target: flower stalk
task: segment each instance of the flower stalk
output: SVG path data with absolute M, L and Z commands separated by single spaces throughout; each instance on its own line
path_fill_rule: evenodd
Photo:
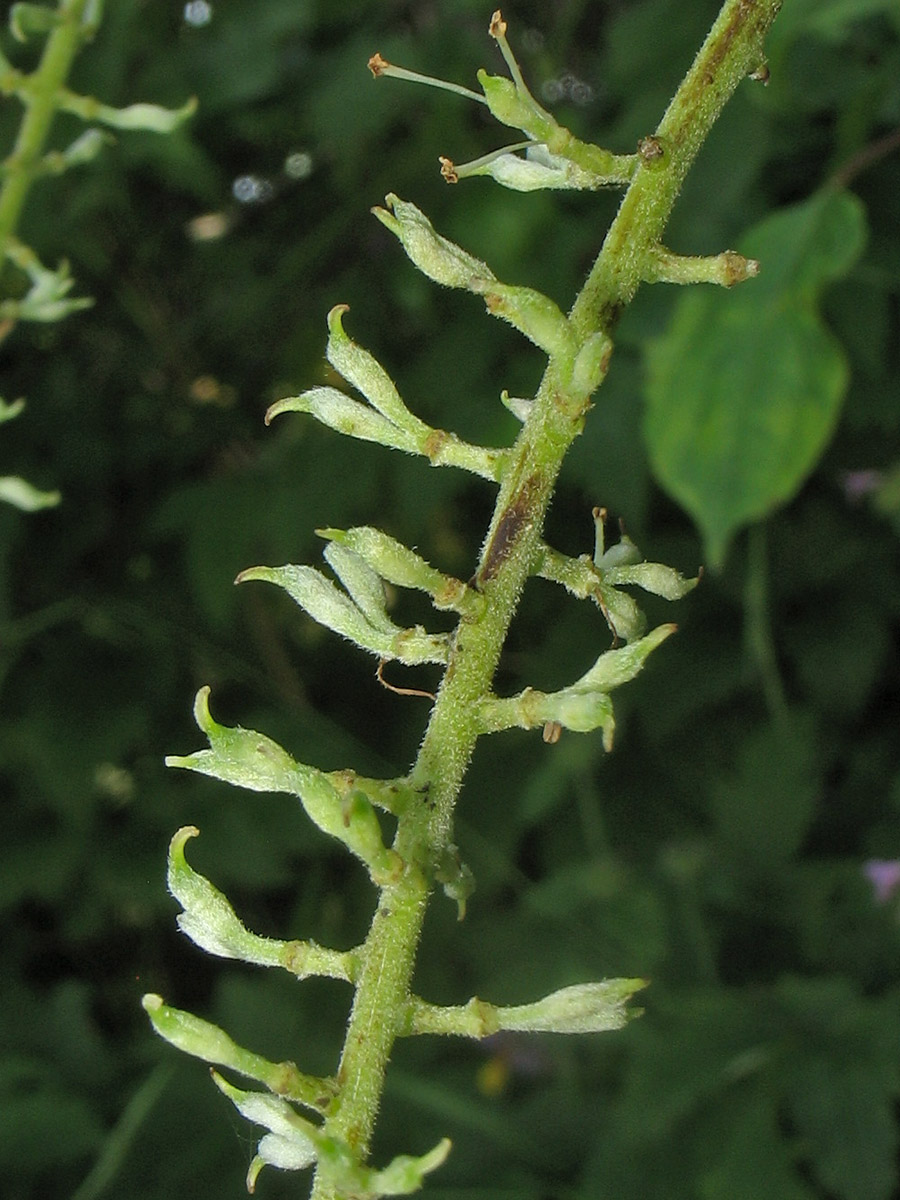
M 764 38 L 780 6 L 779 0 L 728 0 L 656 131 L 643 138 L 633 154 L 619 155 L 578 141 L 532 98 L 506 40 L 507 26 L 498 10 L 489 25 L 512 77 L 477 76 L 492 115 L 526 134 L 526 159 L 514 147 L 480 161 L 486 173 L 533 187 L 627 185 L 622 206 L 568 315 L 534 289 L 503 284 L 486 264 L 439 234 L 417 207 L 391 194 L 374 214 L 397 237 L 413 264 L 435 282 L 481 295 L 490 314 L 504 318 L 545 353 L 548 365 L 533 399 L 503 399 L 523 424 L 508 450 L 458 449 L 452 464 L 494 481 L 499 490 L 488 530 L 469 583 L 446 576 L 409 549 L 371 527 L 320 531 L 329 543 L 325 557 L 345 588 L 342 592 L 311 567 L 252 567 L 238 579 L 262 579 L 282 587 L 313 617 L 382 659 L 443 664 L 443 675 L 416 761 L 403 781 L 361 781 L 350 772 L 329 775 L 293 762 L 283 749 L 260 734 L 215 725 L 201 691 L 195 712 L 211 748 L 170 762 L 257 789 L 294 793 L 323 832 L 342 841 L 361 859 L 381 893 L 365 941 L 344 955 L 322 961 L 322 974 L 342 971 L 355 989 L 345 1042 L 334 1081 L 324 1081 L 318 1121 L 224 1083 L 223 1089 L 250 1119 L 266 1127 L 248 1186 L 265 1162 L 287 1169 L 315 1164 L 312 1200 L 347 1200 L 413 1192 L 448 1153 L 445 1141 L 419 1159 L 398 1158 L 381 1172 L 366 1165 L 387 1065 L 396 1038 L 429 1032 L 481 1038 L 499 1030 L 582 1033 L 618 1028 L 633 1014 L 625 1004 L 645 981 L 632 979 L 573 984 L 529 1005 L 505 1006 L 477 1000 L 444 1009 L 412 995 L 410 987 L 426 906 L 438 882 L 463 911 L 473 882 L 453 843 L 453 813 L 477 739 L 487 732 L 544 725 L 544 740 L 552 744 L 563 730 L 600 730 L 609 749 L 615 722 L 610 692 L 639 673 L 649 654 L 675 630 L 669 623 L 648 632 L 629 586 L 677 600 L 697 584 L 662 564 L 647 563 L 626 534 L 607 549 L 602 509 L 595 510 L 595 554 L 569 559 L 544 543 L 543 524 L 565 458 L 609 369 L 617 320 L 643 281 L 735 283 L 752 276 L 757 266 L 729 252 L 707 260 L 681 258 L 661 245 L 662 234 L 684 178 L 723 105 L 743 78 L 761 71 Z M 539 574 L 598 604 L 609 622 L 613 643 L 577 681 L 551 694 L 528 688 L 512 698 L 493 694 L 493 678 L 523 588 Z M 329 315 L 328 358 L 366 403 L 329 388 L 280 401 L 269 412 L 305 411 L 338 431 L 448 463 L 433 447 L 452 443 L 453 435 L 430 429 L 409 410 L 385 369 L 343 333 L 343 305 Z M 170 855 L 170 887 L 185 908 L 181 928 L 219 954 L 243 947 L 268 965 L 287 967 L 284 950 L 248 933 L 216 887 L 191 873 L 182 856 L 192 827 L 177 834 Z M 460 615 L 452 635 L 399 629 L 387 615 L 382 581 L 430 593 L 436 608 Z M 369 63 L 375 75 L 414 78 L 376 57 Z M 374 813 L 375 805 L 389 813 L 391 836 Z M 209 1035 L 221 1058 L 230 1047 Z
M 13 147 L 0 166 L 0 266 L 8 258 L 27 274 L 33 286 L 22 301 L 5 300 L 0 306 L 0 316 L 9 319 L 56 320 L 91 303 L 83 299 L 65 299 L 71 283 L 64 263 L 55 273 L 42 267 L 33 252 L 16 241 L 15 233 L 33 183 L 43 175 L 54 174 L 91 160 L 100 151 L 107 137 L 99 130 L 90 128 L 63 151 L 44 152 L 57 112 L 68 112 L 88 121 L 119 129 L 140 129 L 160 133 L 171 132 L 194 112 L 196 101 L 190 99 L 181 109 L 169 110 L 153 104 L 140 103 L 118 110 L 90 97 L 76 95 L 64 86 L 77 56 L 83 46 L 93 38 L 102 18 L 102 0 L 59 0 L 56 9 L 29 3 L 13 4 L 8 17 L 13 37 L 22 42 L 35 35 L 47 38 L 37 67 L 30 74 L 17 69 L 0 53 L 0 96 L 16 95 L 24 110 Z

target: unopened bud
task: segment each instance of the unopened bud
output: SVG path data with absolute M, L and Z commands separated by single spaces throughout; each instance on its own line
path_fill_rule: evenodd
M 575 349 L 574 336 L 567 319 L 558 307 L 550 298 L 529 287 L 507 285 L 493 280 L 483 285 L 479 282 L 472 290 L 483 294 L 488 312 L 509 322 L 550 357 L 572 355 Z
M 212 719 L 209 708 L 210 687 L 202 687 L 195 698 L 194 715 L 198 726 L 208 737 L 211 748 L 185 757 L 167 756 L 165 765 L 194 770 L 255 791 L 263 791 L 296 793 L 301 781 L 299 765 L 272 739 L 250 730 L 220 726 Z
M 314 619 L 362 648 L 384 659 L 396 659 L 409 664 L 446 662 L 448 653 L 447 635 L 428 633 L 419 626 L 405 630 L 389 622 L 376 628 L 357 605 L 319 572 L 309 566 L 289 564 L 279 568 L 255 567 L 242 571 L 235 581 L 262 580 L 281 586 Z
M 265 420 L 268 425 L 277 416 L 285 412 L 309 413 L 323 424 L 345 435 L 386 445 L 411 452 L 416 449 L 415 442 L 408 433 L 398 427 L 379 412 L 331 387 L 316 387 L 296 396 L 282 398 L 271 405 L 266 412 Z
M 406 407 L 388 374 L 372 355 L 350 339 L 343 329 L 342 319 L 348 305 L 338 305 L 330 310 L 327 320 L 329 335 L 326 351 L 328 360 L 342 376 L 366 398 L 372 406 L 392 423 L 417 437 L 423 436 L 430 432 L 429 427 L 413 415 Z
M 398 237 L 411 260 L 424 274 L 436 282 L 446 286 L 474 290 L 473 284 L 493 280 L 494 276 L 486 264 L 436 232 L 426 217 L 414 204 L 402 200 L 394 194 L 387 194 L 386 201 L 387 209 L 377 207 L 372 210 L 375 216 Z
M 317 1155 L 315 1142 L 319 1135 L 317 1127 L 300 1116 L 280 1097 L 264 1093 L 243 1091 L 224 1080 L 217 1072 L 212 1072 L 212 1079 L 246 1119 L 269 1130 L 261 1139 L 247 1175 L 247 1186 L 250 1193 L 254 1192 L 257 1178 L 263 1166 L 270 1165 L 285 1170 L 301 1170 L 315 1162 Z
M 509 127 L 520 129 L 536 141 L 545 142 L 552 138 L 559 127 L 550 115 L 537 104 L 527 91 L 523 90 L 510 80 L 501 76 L 491 76 L 484 69 L 477 71 L 477 77 L 492 115 L 501 123 Z
M 345 531 L 330 529 L 318 530 L 319 535 L 350 549 L 374 570 L 383 579 L 396 586 L 420 590 L 431 595 L 436 609 L 463 612 L 473 612 L 483 607 L 483 597 L 460 580 L 443 574 L 406 546 L 374 527 L 362 526 Z
M 363 557 L 347 546 L 334 541 L 325 548 L 324 557 L 345 587 L 349 595 L 366 619 L 374 628 L 393 636 L 400 630 L 388 617 L 386 611 L 386 597 L 382 579 L 372 568 Z
M 88 101 L 88 110 L 79 114 L 114 128 L 125 130 L 140 130 L 158 133 L 170 133 L 195 113 L 197 106 L 197 100 L 194 96 L 178 109 L 167 109 L 154 104 L 139 103 L 118 109 Z M 78 112 L 78 106 L 73 105 L 74 110 Z
M 283 965 L 286 943 L 261 937 L 250 932 L 243 926 L 226 897 L 207 879 L 193 870 L 186 861 L 184 850 L 186 842 L 200 833 L 195 826 L 186 826 L 176 832 L 170 844 L 168 864 L 168 888 L 185 910 L 177 917 L 178 926 L 196 945 L 214 955 L 266 966 Z
M 510 1007 L 498 1007 L 496 1011 L 502 1029 L 514 1031 L 569 1033 L 590 1033 L 621 1029 L 627 1021 L 640 1014 L 640 1010 L 626 1008 L 627 1001 L 647 983 L 642 979 L 615 979 L 566 987 L 533 1004 Z

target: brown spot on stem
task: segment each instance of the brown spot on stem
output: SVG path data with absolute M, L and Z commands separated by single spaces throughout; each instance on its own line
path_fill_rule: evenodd
M 376 79 L 381 75 L 392 65 L 380 55 L 378 51 L 368 59 L 368 67 Z
M 613 333 L 626 307 L 624 300 L 609 299 L 598 306 L 597 319 L 598 327 L 609 335 Z
M 640 139 L 637 148 L 639 154 L 644 163 L 653 163 L 662 158 L 665 152 L 661 139 L 653 134 Z
M 433 429 L 427 436 L 422 447 L 422 451 L 426 457 L 434 463 L 438 458 L 447 442 L 450 441 L 450 436 L 446 431 L 438 429 Z
M 759 275 L 760 265 L 757 260 L 747 258 L 739 253 L 729 250 L 722 253 L 721 258 L 724 268 L 724 283 L 725 287 L 731 287 L 738 283 Z
M 441 174 L 447 183 L 455 184 L 459 182 L 459 177 L 454 164 L 451 159 L 445 156 L 439 156 L 439 161 L 441 164 Z
M 533 497 L 538 485 L 537 476 L 531 476 L 525 481 L 517 495 L 502 514 L 490 543 L 484 555 L 483 562 L 478 574 L 478 585 L 483 585 L 496 576 L 503 564 L 509 557 L 516 541 L 531 520 Z

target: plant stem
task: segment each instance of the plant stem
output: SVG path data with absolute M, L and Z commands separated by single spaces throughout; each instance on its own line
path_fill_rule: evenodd
M 86 34 L 82 20 L 89 0 L 60 0 L 57 24 L 48 36 L 38 68 L 28 77 L 27 84 L 29 98 L 12 153 L 5 162 L 5 177 L 0 193 L 0 263 L 3 258 L 9 238 L 15 234 L 22 211 L 57 108 L 57 99 Z
M 648 255 L 660 241 L 673 206 L 690 167 L 720 113 L 741 80 L 764 62 L 764 41 L 783 0 L 727 0 L 652 138 L 662 152 L 659 158 L 645 157 L 624 197 L 618 213 L 605 238 L 603 247 L 570 314 L 579 336 L 598 328 L 611 332 L 624 308 L 631 301 L 644 277 Z
M 361 969 L 338 1076 L 341 1090 L 325 1122 L 325 1132 L 345 1139 L 361 1156 L 368 1150 L 390 1051 L 404 1015 L 429 889 L 427 871 L 451 842 L 453 810 L 479 733 L 478 706 L 488 692 L 521 591 L 536 562 L 544 519 L 565 454 L 581 430 L 591 397 L 570 385 L 572 363 L 551 359 L 528 417 L 510 455 L 474 580 L 487 601 L 480 616 L 460 622 L 455 643 L 410 780 L 423 799 L 400 818 L 394 846 L 408 866 L 401 880 L 384 889 L 363 951 Z M 762 42 L 780 6 L 780 0 L 727 0 L 707 39 L 664 116 L 654 138 L 663 154 L 646 157 L 633 179 L 570 317 L 580 344 L 596 332 L 611 332 L 622 309 L 633 297 L 648 268 L 686 174 L 721 109 L 742 78 L 762 64 Z M 313 1187 L 312 1200 L 344 1200 L 320 1167 Z

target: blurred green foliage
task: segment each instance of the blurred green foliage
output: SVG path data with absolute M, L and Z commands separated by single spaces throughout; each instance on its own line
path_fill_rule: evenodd
M 187 20 L 203 7 L 118 0 L 76 67 L 72 87 L 116 105 L 200 97 L 197 117 L 176 135 L 124 134 L 93 163 L 35 187 L 20 235 L 49 263 L 65 258 L 94 308 L 54 326 L 19 326 L 2 345 L 0 392 L 30 401 L 0 442 L 0 469 L 63 491 L 60 507 L 33 515 L 0 508 L 0 921 L 0 1165 L 8 1198 L 240 1196 L 253 1141 L 196 1063 L 182 1061 L 149 1032 L 138 997 L 153 990 L 224 1025 L 242 1043 L 315 1072 L 332 1071 L 350 991 L 339 982 L 291 980 L 208 959 L 177 936 L 164 884 L 166 843 L 179 824 L 200 826 L 195 865 L 224 889 L 253 930 L 349 947 L 366 932 L 373 896 L 360 868 L 285 802 L 163 769 L 162 756 L 195 746 L 190 700 L 208 682 L 220 720 L 266 731 L 301 760 L 396 776 L 409 764 L 425 721 L 425 701 L 385 693 L 360 654 L 306 621 L 273 589 L 230 587 L 236 571 L 259 562 L 318 561 L 315 527 L 375 523 L 464 579 L 485 529 L 492 489 L 295 419 L 266 431 L 261 416 L 272 399 L 326 381 L 324 313 L 348 302 L 354 335 L 386 363 L 421 416 L 485 443 L 510 441 L 514 423 L 497 396 L 533 391 L 541 360 L 469 298 L 440 292 L 415 273 L 367 210 L 393 189 L 510 281 L 540 287 L 566 308 L 601 242 L 615 195 L 512 195 L 482 180 L 447 188 L 436 155 L 470 158 L 497 145 L 494 126 L 463 101 L 368 77 L 370 53 L 470 84 L 477 66 L 496 66 L 480 2 L 219 0 L 206 24 Z M 898 1195 L 896 1106 L 900 1077 L 900 905 L 866 878 L 866 861 L 900 859 L 899 383 L 900 18 L 893 0 L 787 0 L 771 43 L 772 82 L 740 88 L 691 174 L 666 240 L 686 254 L 758 246 L 765 276 L 779 277 L 778 239 L 819 190 L 837 179 L 865 228 L 783 283 L 765 329 L 746 328 L 742 295 L 645 287 L 623 321 L 613 367 L 550 514 L 549 539 L 571 554 L 591 548 L 590 506 L 605 503 L 649 556 L 692 572 L 708 553 L 721 565 L 679 609 L 680 632 L 618 703 L 617 749 L 605 758 L 599 737 L 503 735 L 479 749 L 459 809 L 458 842 L 479 883 L 462 925 L 450 903 L 436 903 L 427 921 L 416 987 L 434 1002 L 521 1002 L 586 977 L 649 975 L 645 1016 L 618 1034 L 572 1039 L 507 1037 L 483 1047 L 425 1038 L 397 1047 L 375 1152 L 422 1151 L 449 1132 L 455 1149 L 428 1189 L 434 1200 L 657 1200 L 890 1200 Z M 523 1 L 504 14 L 529 82 L 577 134 L 624 152 L 653 127 L 717 9 L 716 0 Z M 732 422 L 763 414 L 789 431 L 812 418 L 790 379 L 771 379 L 767 337 L 786 339 L 796 321 L 841 364 L 815 448 L 786 442 L 787 486 L 741 511 L 732 476 L 709 473 L 697 508 L 660 472 L 709 541 L 652 480 L 641 426 L 684 429 L 709 335 L 730 331 L 741 367 Z M 599 614 L 535 580 L 513 628 L 499 686 L 560 687 L 591 664 L 607 636 Z M 259 1194 L 294 1196 L 304 1181 L 271 1173 Z M 0 147 L 11 145 L 19 110 L 0 104 Z M 747 431 L 736 435 L 741 467 L 756 463 Z M 4 53 L 20 62 L 34 51 L 4 38 Z M 797 378 L 818 365 L 798 351 Z M 399 681 L 429 687 L 426 669 Z M 683 386 L 665 370 L 683 361 Z

